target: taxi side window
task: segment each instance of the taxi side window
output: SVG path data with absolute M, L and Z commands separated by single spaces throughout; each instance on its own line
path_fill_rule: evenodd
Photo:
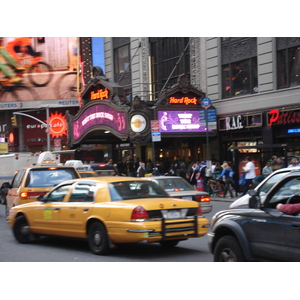
M 69 201 L 70 202 L 93 202 L 94 200 L 94 195 L 95 185 L 91 184 L 83 183 L 78 183 L 74 188 L 70 196 Z
M 60 187 L 54 190 L 48 195 L 47 200 L 50 200 L 51 198 L 51 202 L 62 202 L 64 198 L 69 191 L 72 186 L 72 184 L 69 184 L 61 186 Z
M 21 184 L 21 182 L 23 178 L 24 174 L 26 170 L 22 169 L 18 171 L 18 172 L 13 179 L 12 184 L 12 188 L 18 188 Z

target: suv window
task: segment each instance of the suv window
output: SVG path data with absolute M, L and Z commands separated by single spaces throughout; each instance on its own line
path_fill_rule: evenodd
M 31 169 L 28 174 L 25 185 L 25 187 L 46 187 L 55 186 L 64 181 L 77 178 L 76 174 L 73 169 L 69 168 L 64 169 L 64 168 L 49 168 L 45 169 Z
M 273 187 L 274 183 L 275 184 L 279 181 L 280 181 L 282 177 L 283 177 L 287 174 L 291 172 L 289 171 L 285 171 L 287 172 L 281 172 L 274 175 L 269 178 L 259 189 L 259 194 L 261 197 L 266 195 L 265 194 Z

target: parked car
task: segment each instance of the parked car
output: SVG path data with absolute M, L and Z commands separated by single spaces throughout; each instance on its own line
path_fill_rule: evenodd
M 300 241 L 299 237 L 300 223 L 300 214 L 292 215 L 284 214 L 276 209 L 277 203 L 300 203 L 300 170 L 289 172 L 279 180 L 273 186 L 266 195 L 260 197 L 260 192 L 255 190 L 248 191 L 251 196 L 249 203 L 249 208 L 244 208 L 230 209 L 218 212 L 213 216 L 208 234 L 208 240 L 209 248 L 214 257 L 214 261 L 296 261 L 300 261 Z
M 38 200 L 36 198 L 40 195 L 44 195 L 48 192 L 55 186 L 64 181 L 81 177 L 75 168 L 68 166 L 62 166 L 57 164 L 50 152 L 43 152 L 36 165 L 33 165 L 17 170 L 10 185 L 6 195 L 6 213 L 13 207 L 22 204 Z
M 189 200 L 192 200 L 200 203 L 202 208 L 203 213 L 208 213 L 212 211 L 212 206 L 210 200 L 210 195 L 206 192 L 196 190 L 192 185 L 181 177 L 173 176 L 156 176 L 152 177 L 146 177 L 155 182 L 159 185 L 172 197 Z
M 262 197 L 263 198 L 270 189 L 276 183 L 284 176 L 290 172 L 300 171 L 300 167 L 295 167 L 291 168 L 285 168 L 279 169 L 275 171 L 265 178 L 254 190 L 258 192 L 261 198 Z M 246 194 L 233 202 L 233 203 L 230 204 L 229 208 L 247 208 L 249 203 L 249 200 L 251 196 L 248 194 Z
M 8 223 L 12 229 L 15 237 L 20 243 L 26 243 L 34 240 L 39 235 L 53 235 L 87 239 L 91 251 L 95 254 L 108 254 L 111 244 L 141 242 L 139 241 L 157 242 L 166 247 L 174 246 L 180 241 L 200 237 L 206 234 L 208 230 L 208 221 L 202 214 L 201 206 L 195 201 L 184 201 L 172 198 L 160 187 L 155 183 L 146 179 L 127 177 L 109 176 L 111 177 L 93 177 L 70 180 L 59 185 L 43 197 L 39 196 L 39 201 L 13 207 L 9 212 L 7 219 Z

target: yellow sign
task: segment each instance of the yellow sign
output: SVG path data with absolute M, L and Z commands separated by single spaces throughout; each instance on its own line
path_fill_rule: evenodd
M 8 143 L 0 143 L 0 153 L 8 153 Z

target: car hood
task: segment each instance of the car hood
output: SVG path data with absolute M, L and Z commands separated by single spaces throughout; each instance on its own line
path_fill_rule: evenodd
M 230 208 L 237 208 L 241 206 L 246 206 L 248 207 L 250 197 L 251 196 L 247 194 L 245 195 L 240 198 L 236 200 L 232 203 L 231 204 L 229 207 Z

